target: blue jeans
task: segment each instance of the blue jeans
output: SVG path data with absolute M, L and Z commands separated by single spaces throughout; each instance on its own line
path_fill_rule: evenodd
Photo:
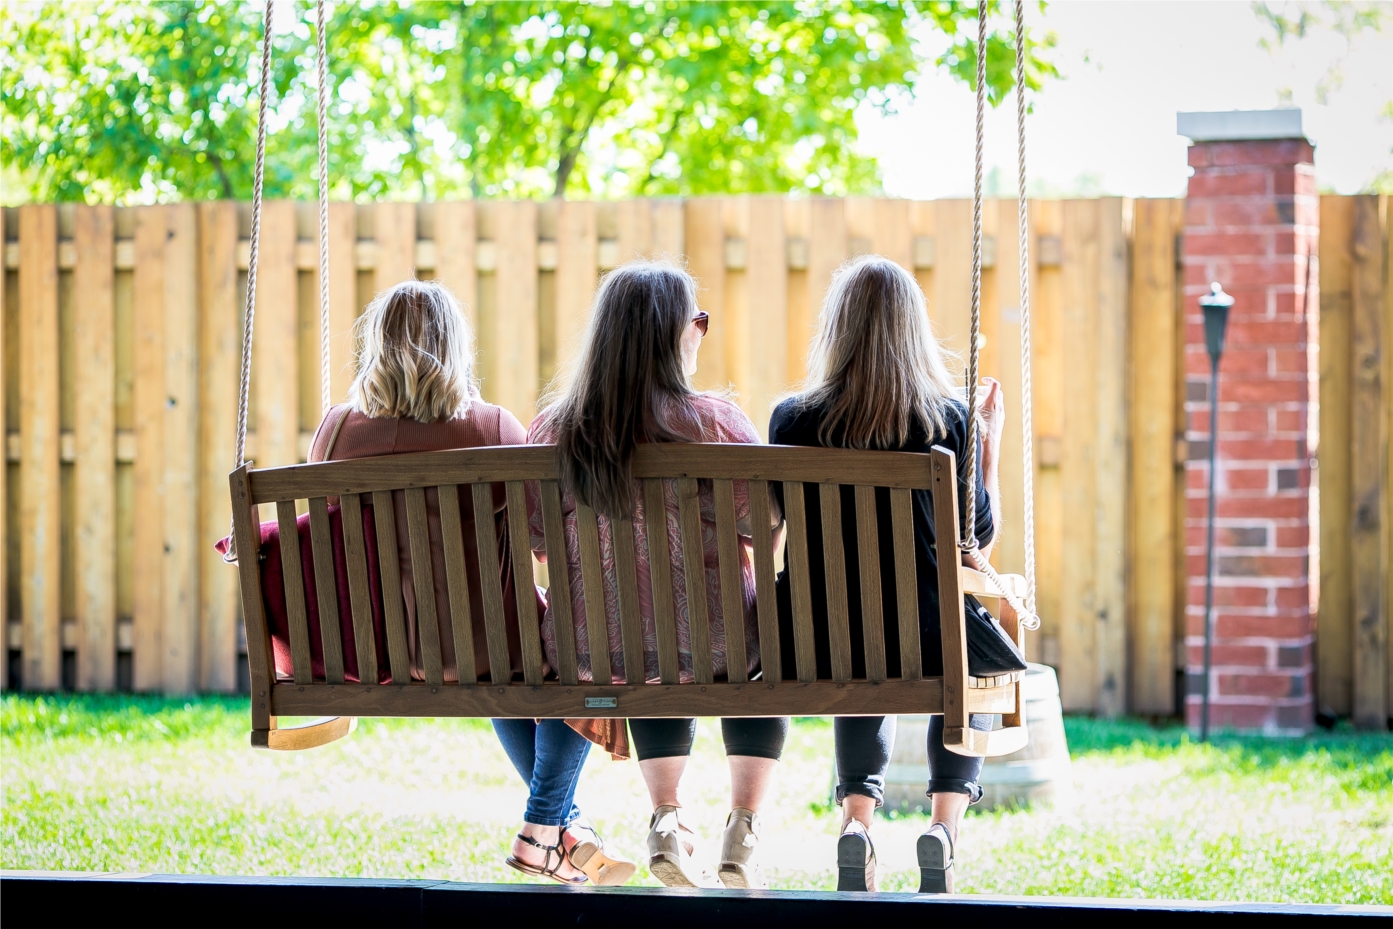
M 494 719 L 493 724 L 500 741 L 514 766 L 530 790 L 523 821 L 535 825 L 567 827 L 581 815 L 573 800 L 582 767 L 592 744 L 560 719 Z

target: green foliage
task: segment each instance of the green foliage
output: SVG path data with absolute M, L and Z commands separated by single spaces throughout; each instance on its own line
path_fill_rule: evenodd
M 338 3 L 329 30 L 332 101 L 329 126 L 335 196 L 603 196 L 802 191 L 830 194 L 871 192 L 879 184 L 875 164 L 856 150 L 855 110 L 865 102 L 890 110 L 906 98 L 918 71 L 939 66 L 970 85 L 976 77 L 976 9 L 962 3 L 847 0 L 741 0 L 720 4 L 672 0 L 618 0 L 606 3 L 421 1 Z M 145 5 L 111 0 L 0 7 L 0 66 L 5 144 L 0 163 L 23 178 L 34 198 L 105 200 L 250 196 L 261 29 L 258 5 L 192 0 Z M 267 195 L 309 197 L 315 187 L 314 41 L 310 9 L 276 40 Z M 987 53 L 988 91 L 994 105 L 1013 87 L 1014 37 L 1005 10 L 993 6 Z M 1052 35 L 1028 36 L 1027 83 L 1034 89 L 1055 75 Z M 928 31 L 948 37 L 948 48 L 932 62 L 923 59 L 914 37 Z

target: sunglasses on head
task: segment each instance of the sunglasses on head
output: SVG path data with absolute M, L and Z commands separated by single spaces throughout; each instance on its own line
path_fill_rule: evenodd
M 708 313 L 700 310 L 693 318 L 692 323 L 696 326 L 703 337 L 708 333 L 709 323 L 710 318 Z

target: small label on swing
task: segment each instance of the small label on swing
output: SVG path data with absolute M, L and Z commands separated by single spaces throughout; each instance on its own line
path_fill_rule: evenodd
M 584 704 L 587 709 L 594 708 L 617 708 L 617 697 L 585 697 Z

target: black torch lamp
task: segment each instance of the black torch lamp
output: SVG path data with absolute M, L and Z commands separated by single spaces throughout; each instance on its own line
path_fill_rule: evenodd
M 1211 655 L 1214 624 L 1213 610 L 1215 513 L 1216 509 L 1216 458 L 1218 426 L 1219 367 L 1224 345 L 1229 312 L 1235 298 L 1225 293 L 1218 282 L 1213 282 L 1209 292 L 1198 300 L 1203 313 L 1206 345 L 1211 363 L 1211 378 L 1209 390 L 1210 410 L 1210 439 L 1208 453 L 1209 472 L 1208 479 L 1208 515 L 1206 531 L 1206 578 L 1203 676 L 1203 695 L 1200 736 L 1202 742 L 1208 739 L 1210 717 Z

